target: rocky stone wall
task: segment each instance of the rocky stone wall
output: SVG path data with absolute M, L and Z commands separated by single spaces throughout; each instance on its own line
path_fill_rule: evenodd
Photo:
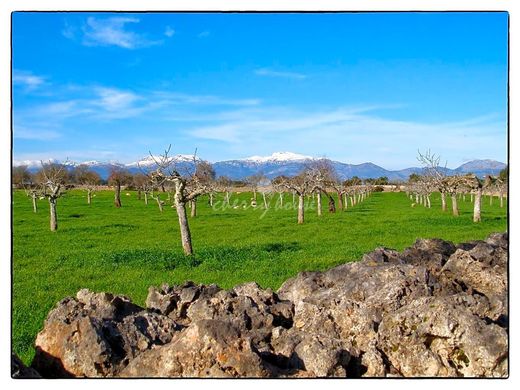
M 420 240 L 402 253 L 381 247 L 365 255 L 361 261 L 342 265 L 323 272 L 303 272 L 285 282 L 277 292 L 248 283 L 224 290 L 215 285 L 199 285 L 189 282 L 179 286 L 150 287 L 145 308 L 135 305 L 127 297 L 81 290 L 76 296 L 64 299 L 50 312 L 36 340 L 36 356 L 29 370 L 17 360 L 18 378 L 25 372 L 44 377 L 392 377 L 501 377 L 508 376 L 508 331 L 507 274 L 508 238 L 506 234 L 491 234 L 485 241 L 475 241 L 457 245 L 438 239 Z

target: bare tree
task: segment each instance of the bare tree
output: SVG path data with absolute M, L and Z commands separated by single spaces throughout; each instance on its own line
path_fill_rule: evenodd
M 252 175 L 248 177 L 245 179 L 253 193 L 253 199 L 256 203 L 257 197 L 257 192 L 260 181 L 261 183 L 265 178 L 265 176 L 261 173 L 253 175 Z
M 109 177 L 108 178 L 108 183 L 114 187 L 114 204 L 116 208 L 121 208 L 121 187 L 130 183 L 131 181 L 131 176 L 129 172 L 125 169 L 121 167 L 115 166 L 111 168 Z
M 79 184 L 87 193 L 87 204 L 91 205 L 93 193 L 97 190 L 99 185 L 101 181 L 99 174 L 90 169 L 87 165 L 78 165 L 71 174 L 73 178 L 75 183 Z
M 274 186 L 282 186 L 298 195 L 298 211 L 297 218 L 298 224 L 303 224 L 304 220 L 305 196 L 314 192 L 319 188 L 319 182 L 316 171 L 312 169 L 304 169 L 299 175 L 289 178 L 282 176 L 278 177 L 273 183 Z
M 15 188 L 22 189 L 20 188 L 25 188 L 25 186 L 32 183 L 31 173 L 29 172 L 28 167 L 27 165 L 20 165 L 22 166 L 17 166 L 12 168 L 12 184 Z
M 36 179 L 39 189 L 39 195 L 48 199 L 50 212 L 50 231 L 56 231 L 58 227 L 57 210 L 57 200 L 63 195 L 67 178 L 68 178 L 68 173 L 65 165 L 52 163 L 45 163 L 41 161 L 42 168 L 36 173 Z
M 135 188 L 137 189 L 138 193 L 138 197 L 139 201 L 141 198 L 141 194 L 144 195 L 144 201 L 147 206 L 148 204 L 148 197 L 152 188 L 152 186 L 150 182 L 150 178 L 146 175 L 142 173 L 138 173 L 134 175 L 133 176 L 132 183 Z
M 225 193 L 225 202 L 229 207 L 230 201 L 230 193 L 232 186 L 232 181 L 229 177 L 225 176 L 222 176 L 218 178 L 216 182 L 217 190 Z
M 158 184 L 173 183 L 175 191 L 174 198 L 174 202 L 178 217 L 182 245 L 185 255 L 193 255 L 193 248 L 186 210 L 186 204 L 209 190 L 206 185 L 205 180 L 201 180 L 201 176 L 195 174 L 197 171 L 197 166 L 203 162 L 194 155 L 192 167 L 189 167 L 181 174 L 179 165 L 175 159 L 169 156 L 171 146 L 161 155 L 157 157 L 151 155 L 155 162 L 156 166 L 156 170 L 150 174 Z
M 198 193 L 198 195 L 193 196 L 191 200 L 191 217 L 197 217 L 197 200 L 200 195 L 207 194 L 212 194 L 215 188 L 215 178 L 216 174 L 212 166 L 209 162 L 205 161 L 195 161 L 195 167 L 194 172 L 191 176 L 187 181 L 186 185 L 188 192 L 195 193 L 197 189 L 204 188 L 203 192 Z

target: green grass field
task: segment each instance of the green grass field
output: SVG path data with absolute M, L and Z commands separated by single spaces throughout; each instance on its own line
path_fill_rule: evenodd
M 86 205 L 86 193 L 75 189 L 58 201 L 59 230 L 53 233 L 49 231 L 48 203 L 40 200 L 38 213 L 33 213 L 30 199 L 21 190 L 13 194 L 13 306 L 12 325 L 14 350 L 26 364 L 32 360 L 34 339 L 50 309 L 62 298 L 73 295 L 82 288 L 127 295 L 136 303 L 143 305 L 150 285 L 177 284 L 190 280 L 200 283 L 216 283 L 225 289 L 246 281 L 256 281 L 263 287 L 277 288 L 288 278 L 303 270 L 323 270 L 339 264 L 359 259 L 379 245 L 402 250 L 419 238 L 439 237 L 456 242 L 485 238 L 490 232 L 505 231 L 507 226 L 506 208 L 500 208 L 497 198 L 490 207 L 488 196 L 483 199 L 482 224 L 472 223 L 472 203 L 459 201 L 461 215 L 457 218 L 441 211 L 439 196 L 433 196 L 431 210 L 418 206 L 412 208 L 405 193 L 375 193 L 365 201 L 344 212 L 329 215 L 324 204 L 323 217 L 317 217 L 316 210 L 307 210 L 305 225 L 296 225 L 296 210 L 269 210 L 262 218 L 261 195 L 258 209 L 210 209 L 206 197 L 198 201 L 198 217 L 189 220 L 196 258 L 182 256 L 176 212 L 168 205 L 161 214 L 155 203 L 146 204 L 138 200 L 135 192 L 122 197 L 123 207 L 117 210 L 112 203 L 112 192 L 98 192 L 91 206 Z M 232 200 L 249 201 L 251 193 L 232 194 Z M 291 204 L 292 195 L 286 195 L 285 202 Z M 270 201 L 274 206 L 277 195 Z

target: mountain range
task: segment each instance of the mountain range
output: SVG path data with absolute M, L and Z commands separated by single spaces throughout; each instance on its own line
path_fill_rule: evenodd
M 302 155 L 290 152 L 277 152 L 269 156 L 253 156 L 249 158 L 216 162 L 212 164 L 217 176 L 227 176 L 234 180 L 240 180 L 252 175 L 261 173 L 271 179 L 279 175 L 292 176 L 298 174 L 314 157 Z M 357 176 L 363 179 L 370 178 L 386 177 L 391 181 L 406 181 L 412 173 L 420 174 L 423 169 L 419 167 L 412 167 L 399 170 L 388 170 L 370 162 L 359 164 L 349 164 L 337 161 L 331 161 L 340 179 L 345 179 Z M 126 164 L 111 162 L 90 161 L 82 162 L 73 162 L 67 161 L 66 164 L 72 168 L 80 164 L 87 165 L 104 179 L 108 177 L 111 168 L 115 166 L 128 169 L 132 173 L 136 173 L 145 168 L 149 168 L 156 165 L 157 158 L 149 156 L 138 161 Z M 469 161 L 454 169 L 442 168 L 447 175 L 453 175 L 473 173 L 481 177 L 487 174 L 496 175 L 507 166 L 504 163 L 488 159 Z M 41 165 L 40 161 L 18 161 L 14 160 L 13 166 L 26 165 L 31 172 L 38 170 Z M 193 156 L 187 155 L 178 155 L 173 157 L 180 166 L 188 167 L 193 164 Z

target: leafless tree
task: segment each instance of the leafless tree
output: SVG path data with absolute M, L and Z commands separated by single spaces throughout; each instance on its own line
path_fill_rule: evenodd
M 36 181 L 38 185 L 38 189 L 39 195 L 48 199 L 50 211 L 50 231 L 56 231 L 58 227 L 57 210 L 57 201 L 64 193 L 66 181 L 68 177 L 67 169 L 65 165 L 52 163 L 45 163 L 41 161 L 42 168 L 36 173 Z
M 193 255 L 193 248 L 186 210 L 186 204 L 209 190 L 202 175 L 196 175 L 198 165 L 203 162 L 194 155 L 192 167 L 186 168 L 182 172 L 177 160 L 169 155 L 171 146 L 161 155 L 157 157 L 151 155 L 155 162 L 156 168 L 151 174 L 153 180 L 160 184 L 173 183 L 175 191 L 174 198 L 174 204 L 177 212 L 180 230 L 181 240 L 185 255 Z
M 257 192 L 259 184 L 265 179 L 265 176 L 261 173 L 253 175 L 252 175 L 246 178 L 246 182 L 250 187 L 250 188 L 253 193 L 253 199 L 256 203 L 257 197 Z
M 108 178 L 108 183 L 114 187 L 114 203 L 115 207 L 120 208 L 121 206 L 121 187 L 130 183 L 132 178 L 129 172 L 125 169 L 121 167 L 115 166 L 111 168 L 109 177 Z
M 138 173 L 134 175 L 133 174 L 132 182 L 133 186 L 137 189 L 138 193 L 138 197 L 139 201 L 141 198 L 141 194 L 144 195 L 144 201 L 147 206 L 148 204 L 148 197 L 150 194 L 151 189 L 152 191 L 152 186 L 150 182 L 150 178 L 146 175 L 142 173 Z
M 298 195 L 298 216 L 297 218 L 298 224 L 303 224 L 304 220 L 305 196 L 314 192 L 319 188 L 319 177 L 315 176 L 319 173 L 312 169 L 304 169 L 301 173 L 294 177 L 290 178 L 282 176 L 278 177 L 273 183 L 274 186 L 282 186 Z
M 232 188 L 232 181 L 229 177 L 225 176 L 222 176 L 217 179 L 216 183 L 217 189 L 220 193 L 221 192 L 225 193 L 225 202 L 229 207 L 230 201 L 230 192 Z
M 195 168 L 193 173 L 187 181 L 186 186 L 188 192 L 193 193 L 197 192 L 197 189 L 204 188 L 204 191 L 199 193 L 198 195 L 192 197 L 191 202 L 191 217 L 196 217 L 197 213 L 197 200 L 200 195 L 207 194 L 212 194 L 216 186 L 215 183 L 215 172 L 212 166 L 209 162 L 205 161 L 195 161 Z
M 24 188 L 27 184 L 31 184 L 32 181 L 31 174 L 28 169 L 28 165 L 20 165 L 22 166 L 17 166 L 12 168 L 12 184 L 14 187 L 19 189 Z
M 80 185 L 87 193 L 87 204 L 91 205 L 93 193 L 97 190 L 99 185 L 101 181 L 99 174 L 90 169 L 87 165 L 78 165 L 72 173 L 72 177 L 74 178 L 74 182 Z

